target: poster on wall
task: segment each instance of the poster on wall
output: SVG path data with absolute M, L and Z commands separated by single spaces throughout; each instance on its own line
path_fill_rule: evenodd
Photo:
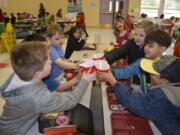
M 67 10 L 68 8 L 68 18 L 71 20 L 76 20 L 76 17 L 77 13 L 82 11 L 82 0 L 68 0 L 68 5 Z

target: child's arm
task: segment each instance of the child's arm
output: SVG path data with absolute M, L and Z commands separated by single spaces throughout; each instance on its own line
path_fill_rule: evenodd
M 62 91 L 68 90 L 72 88 L 72 86 L 76 85 L 80 80 L 80 78 L 76 77 L 74 77 L 74 78 L 64 83 L 62 83 L 57 87 L 56 91 L 59 91 L 57 92 Z
M 131 46 L 130 42 L 131 43 L 131 41 L 129 42 L 128 40 L 121 48 L 116 48 L 112 50 L 109 52 L 105 53 L 105 55 L 104 55 L 109 64 L 111 64 L 115 62 L 115 61 L 120 59 L 126 56 L 128 52 L 130 46 Z
M 76 42 L 76 45 L 74 47 L 75 50 L 81 50 L 84 45 L 85 45 L 86 41 L 85 42 L 85 37 L 81 38 L 77 41 L 79 42 Z
M 158 110 L 156 109 L 160 107 L 161 107 L 162 110 L 165 103 L 165 97 L 161 89 L 159 88 L 157 88 L 153 90 L 151 90 L 151 92 L 146 93 L 142 93 L 138 91 L 137 92 L 132 90 L 132 88 L 124 84 L 117 83 L 116 79 L 114 77 L 111 72 L 107 72 L 109 73 L 98 73 L 97 76 L 98 80 L 104 80 L 108 82 L 112 85 L 114 91 L 120 103 L 124 105 L 132 112 L 134 112 L 134 113 L 152 120 L 154 118 L 152 118 L 153 116 L 156 120 L 157 117 L 160 117 L 155 115 Z M 165 108 L 163 109 L 165 110 L 167 109 Z
M 71 109 L 76 106 L 81 99 L 85 92 L 87 88 L 89 83 L 92 82 L 95 76 L 95 74 L 83 74 L 82 78 L 78 84 L 74 89 L 73 91 L 67 93 L 63 93 L 63 94 L 55 92 L 51 92 L 44 86 L 40 87 L 40 88 L 32 98 L 33 98 L 35 107 L 35 111 L 38 113 L 55 112 L 61 111 L 65 111 Z
M 59 58 L 55 60 L 55 64 L 57 64 L 60 68 L 67 69 L 79 69 L 79 68 L 78 64 L 66 61 L 60 58 Z
M 161 117 L 157 114 L 161 114 L 158 112 L 163 112 L 167 111 L 167 103 L 168 101 L 164 94 L 160 88 L 157 88 L 149 91 L 152 91 L 147 93 L 142 93 L 138 91 L 137 92 L 132 90 L 133 89 L 124 84 L 117 83 L 113 85 L 113 89 L 119 101 L 124 105 L 132 112 L 140 116 L 144 117 L 148 119 L 155 120 L 159 117 Z M 157 109 L 158 108 L 160 109 Z
M 127 65 L 126 67 L 122 68 L 116 68 L 112 70 L 113 73 L 116 79 L 127 79 L 133 76 L 133 75 L 137 75 L 141 73 L 140 68 L 140 59 L 138 59 L 138 60 L 131 64 L 132 65 Z

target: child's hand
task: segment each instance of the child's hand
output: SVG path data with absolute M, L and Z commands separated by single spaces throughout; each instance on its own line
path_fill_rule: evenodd
M 82 77 L 82 73 L 79 73 L 79 74 L 75 76 L 72 80 L 74 83 L 75 84 L 79 83 L 79 81 L 80 81 Z
M 112 85 L 113 85 L 117 82 L 111 71 L 107 72 L 97 72 L 96 76 L 99 81 L 106 81 L 110 83 Z
M 79 63 L 74 63 L 74 65 L 73 69 L 79 69 Z
M 87 40 L 89 38 L 85 36 L 82 37 L 83 40 Z
M 79 72 L 76 77 L 79 81 L 80 79 L 81 81 L 82 77 L 83 74 Z
M 96 75 L 95 73 L 91 73 L 90 69 L 88 72 L 84 72 L 82 76 L 82 79 L 84 79 L 90 82 L 92 82 L 94 79 L 95 81 Z

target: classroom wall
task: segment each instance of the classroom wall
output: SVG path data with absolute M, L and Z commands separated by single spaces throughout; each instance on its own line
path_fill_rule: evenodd
M 39 3 L 41 3 L 41 1 L 44 5 L 46 10 L 47 11 L 52 14 L 55 14 L 59 8 L 62 8 L 63 12 L 63 14 L 66 14 L 67 12 L 67 8 L 68 0 L 8 0 L 8 6 L 6 7 L 1 7 L 3 11 L 8 13 L 8 15 L 12 12 L 16 14 L 18 12 L 26 12 L 24 11 L 31 13 L 35 16 L 37 16 L 39 8 Z M 98 27 L 99 25 L 99 6 L 100 0 L 82 0 L 83 6 L 83 10 L 85 13 L 87 26 Z
M 8 2 L 8 6 L 6 7 L 0 7 L 1 8 L 6 12 L 9 14 L 13 11 L 16 15 L 17 12 L 24 12 L 24 11 L 32 13 L 35 16 L 37 16 L 39 8 L 39 3 L 43 3 L 47 11 L 51 13 L 51 14 L 55 14 L 59 8 L 62 8 L 63 12 L 63 14 L 66 14 L 67 12 L 67 7 L 68 1 L 66 0 L 7 0 Z M 88 27 L 99 27 L 100 17 L 100 0 L 82 0 L 83 5 L 83 10 L 85 13 L 86 19 L 86 23 Z M 140 16 L 140 6 L 141 0 L 129 0 L 129 4 L 128 9 L 129 7 L 128 14 L 136 16 Z

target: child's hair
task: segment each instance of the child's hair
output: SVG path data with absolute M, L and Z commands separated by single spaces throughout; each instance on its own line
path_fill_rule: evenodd
M 69 35 L 69 37 L 74 37 L 74 32 L 76 32 L 76 30 L 80 30 L 80 28 L 76 26 L 73 27 L 72 26 L 68 33 Z
M 124 27 L 125 30 L 125 21 L 122 19 L 117 19 L 115 22 L 115 26 L 114 35 L 117 36 L 119 35 L 119 31 L 116 27 L 116 25 L 118 22 L 123 23 Z
M 118 19 L 115 21 L 115 25 L 117 22 L 122 22 L 124 25 L 125 21 L 122 19 Z
M 47 42 L 46 36 L 45 38 L 43 35 L 37 34 L 32 34 L 27 36 L 26 37 L 22 42 L 33 41 Z
M 38 42 L 32 41 L 34 42 L 23 42 L 16 46 L 12 51 L 10 57 L 12 66 L 14 70 L 14 71 L 22 80 L 27 81 L 31 80 L 32 79 L 34 74 L 38 71 L 42 70 L 46 61 L 48 58 L 48 50 L 47 46 L 43 43 L 42 42 Z
M 58 32 L 60 35 L 64 35 L 63 30 L 59 27 L 61 26 L 54 24 L 56 25 L 53 25 L 49 27 L 48 26 L 47 33 L 47 37 L 49 37 L 50 38 Z
M 135 25 L 135 28 L 140 28 L 144 29 L 145 33 L 148 34 L 154 31 L 153 22 L 146 20 L 144 20 Z
M 55 15 L 50 15 L 50 17 L 48 21 L 49 26 L 50 25 L 54 25 L 55 23 Z
M 145 44 L 152 42 L 155 42 L 161 46 L 163 46 L 167 48 L 171 45 L 171 38 L 168 33 L 165 32 L 161 30 L 157 30 L 153 32 L 148 34 L 145 38 Z

